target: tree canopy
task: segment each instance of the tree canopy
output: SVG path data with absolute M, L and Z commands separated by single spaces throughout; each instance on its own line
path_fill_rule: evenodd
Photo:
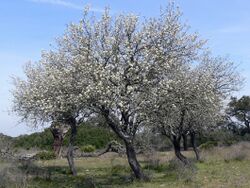
M 125 144 L 129 163 L 137 179 L 144 179 L 145 177 L 137 160 L 133 142 L 136 134 L 146 126 L 159 124 L 167 135 L 176 136 L 191 127 L 188 120 L 211 120 L 219 110 L 221 100 L 225 98 L 230 91 L 234 90 L 239 80 L 232 63 L 222 58 L 215 58 L 205 50 L 205 42 L 195 33 L 189 32 L 188 26 L 181 22 L 181 12 L 172 3 L 166 8 L 158 18 L 150 18 L 140 22 L 138 16 L 132 15 L 125 15 L 111 16 L 108 9 L 103 14 L 100 20 L 90 14 L 86 8 L 82 20 L 76 24 L 70 24 L 63 37 L 59 38 L 56 49 L 43 53 L 41 60 L 34 64 L 30 64 L 25 68 L 26 79 L 15 79 L 14 102 L 14 109 L 23 119 L 30 120 L 34 123 L 42 122 L 63 121 L 72 127 L 72 142 L 76 134 L 75 125 L 87 114 L 100 114 L 109 126 Z M 192 128 L 199 125 L 195 123 Z M 69 157 L 73 151 L 72 148 Z

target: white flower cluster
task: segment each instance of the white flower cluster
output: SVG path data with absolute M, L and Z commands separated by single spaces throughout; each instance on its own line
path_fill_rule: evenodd
M 140 126 L 149 122 L 153 125 L 163 126 L 167 132 L 176 132 L 180 118 L 179 114 L 185 109 L 188 118 L 204 120 L 217 113 L 221 98 L 236 87 L 236 82 L 234 78 L 235 74 L 228 63 L 222 59 L 211 58 L 208 54 L 202 54 L 203 40 L 200 40 L 197 34 L 189 34 L 186 26 L 180 22 L 180 12 L 171 6 L 157 19 L 149 19 L 140 24 L 138 17 L 134 15 L 111 17 L 107 10 L 99 20 L 90 16 L 86 10 L 80 24 L 71 24 L 62 38 L 58 39 L 58 49 L 43 53 L 42 58 L 39 62 L 27 65 L 25 72 L 27 77 L 24 81 L 16 77 L 15 82 L 16 88 L 13 92 L 14 98 L 14 105 L 13 110 L 25 119 L 30 119 L 35 122 L 44 121 L 50 121 L 66 114 L 70 114 L 75 117 L 88 110 L 98 113 L 108 112 L 111 119 L 115 125 L 114 129 L 119 132 L 119 137 L 133 137 Z

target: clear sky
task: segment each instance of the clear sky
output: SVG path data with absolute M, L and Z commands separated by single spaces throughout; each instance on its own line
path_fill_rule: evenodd
M 22 76 L 22 66 L 28 61 L 35 61 L 39 59 L 41 50 L 45 50 L 50 48 L 50 44 L 54 44 L 54 39 L 63 33 L 68 23 L 72 22 L 76 22 L 81 18 L 83 7 L 90 5 L 92 9 L 99 16 L 106 6 L 110 7 L 113 14 L 122 12 L 127 13 L 134 13 L 146 17 L 158 15 L 160 8 L 167 5 L 167 0 L 91 0 L 87 1 L 83 0 L 1 0 L 0 5 L 0 132 L 8 135 L 15 136 L 35 131 L 23 124 L 18 124 L 18 117 L 8 113 L 11 106 L 11 97 L 10 90 L 12 86 L 10 76 L 15 75 Z M 236 94 L 237 96 L 250 95 L 250 0 L 176 0 L 176 2 L 184 13 L 183 18 L 191 27 L 192 31 L 198 31 L 203 38 L 208 39 L 208 45 L 212 50 L 214 54 L 228 56 L 239 65 L 239 69 L 241 73 L 246 79 L 245 87 L 240 92 Z

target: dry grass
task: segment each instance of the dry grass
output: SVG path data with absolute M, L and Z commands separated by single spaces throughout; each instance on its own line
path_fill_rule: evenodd
M 234 145 L 225 147 L 214 147 L 213 149 L 207 150 L 201 152 L 201 159 L 204 161 L 219 161 L 224 160 L 225 162 L 229 162 L 235 160 L 241 161 L 244 160 L 250 160 L 250 143 L 248 142 L 241 142 Z
M 19 169 L 17 164 L 13 163 L 7 163 L 1 162 L 0 175 L 0 188 L 22 188 L 27 187 L 27 179 L 28 179 L 26 175 L 24 174 L 23 173 L 21 169 Z
M 33 174 L 32 179 L 27 183 L 27 187 L 33 188 L 48 187 L 54 188 L 55 187 L 104 187 L 111 188 L 122 187 L 127 188 L 144 187 L 148 188 L 171 187 L 193 187 L 203 187 L 207 188 L 218 187 L 223 187 L 227 188 L 236 187 L 250 187 L 250 143 L 245 142 L 228 147 L 219 147 L 206 151 L 201 151 L 203 161 L 194 163 L 193 166 L 185 167 L 175 159 L 173 152 L 154 152 L 147 155 L 139 155 L 139 161 L 142 166 L 145 173 L 150 174 L 151 180 L 150 182 L 139 182 L 131 180 L 131 172 L 125 156 L 120 156 L 114 153 L 108 153 L 100 157 L 76 159 L 76 164 L 78 172 L 79 172 L 77 177 L 72 177 L 69 173 L 67 161 L 64 159 L 60 160 L 40 161 L 35 164 L 40 169 L 46 170 L 42 172 L 49 172 L 50 177 L 46 179 L 46 176 Z M 183 152 L 187 157 L 194 160 L 194 155 L 192 151 Z

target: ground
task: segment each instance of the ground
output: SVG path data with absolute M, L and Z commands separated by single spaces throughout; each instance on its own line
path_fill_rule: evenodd
M 150 182 L 142 182 L 134 181 L 131 177 L 131 173 L 126 160 L 125 156 L 120 156 L 114 153 L 109 153 L 99 157 L 75 159 L 78 172 L 78 177 L 72 177 L 69 173 L 67 161 L 65 159 L 45 161 L 39 161 L 32 165 L 28 163 L 23 169 L 28 175 L 29 179 L 24 186 L 29 188 L 42 187 L 46 188 L 61 187 L 84 187 L 89 188 L 93 187 L 116 188 L 130 188 L 141 187 L 150 188 L 171 187 L 175 188 L 182 187 L 203 187 L 207 188 L 222 187 L 228 188 L 235 187 L 250 187 L 250 165 L 249 144 L 246 146 L 222 147 L 209 150 L 201 153 L 203 160 L 200 162 L 194 162 L 190 167 L 186 168 L 175 160 L 172 151 L 166 152 L 159 152 L 145 156 L 141 155 L 139 156 L 139 160 L 145 172 L 150 178 Z M 192 151 L 183 152 L 190 160 L 194 161 L 194 156 Z

